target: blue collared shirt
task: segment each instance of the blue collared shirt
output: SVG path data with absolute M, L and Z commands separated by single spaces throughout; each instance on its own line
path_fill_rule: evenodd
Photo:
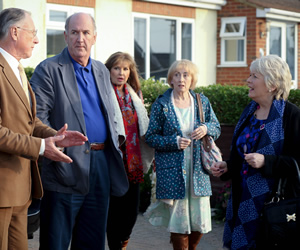
M 105 143 L 107 136 L 107 126 L 104 115 L 102 109 L 102 105 L 100 97 L 94 76 L 92 72 L 91 62 L 91 58 L 89 58 L 88 66 L 84 67 L 79 64 L 70 56 L 72 61 L 77 81 L 79 91 L 81 99 L 82 107 L 84 115 L 87 134 L 88 139 L 90 143 L 96 142 L 101 143 Z

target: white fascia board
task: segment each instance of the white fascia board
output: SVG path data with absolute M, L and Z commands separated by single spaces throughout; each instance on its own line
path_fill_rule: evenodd
M 300 13 L 296 12 L 286 11 L 278 9 L 270 8 L 266 8 L 264 9 L 256 9 L 256 17 L 260 18 L 264 18 L 282 20 L 287 21 L 300 22 Z
M 220 8 L 226 4 L 226 0 L 163 0 L 165 1 L 159 0 L 144 0 L 142 1 L 148 2 L 152 2 L 166 4 L 183 6 L 188 7 L 192 7 L 205 9 L 220 10 L 222 9 Z

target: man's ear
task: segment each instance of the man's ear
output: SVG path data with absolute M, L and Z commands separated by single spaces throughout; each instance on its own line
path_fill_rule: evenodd
M 65 30 L 64 32 L 64 38 L 67 45 L 67 34 Z
M 16 27 L 11 27 L 10 30 L 9 34 L 12 38 L 13 40 L 17 40 L 18 38 L 18 28 Z
M 97 38 L 97 33 L 95 33 L 94 35 L 94 39 L 93 46 L 96 42 Z

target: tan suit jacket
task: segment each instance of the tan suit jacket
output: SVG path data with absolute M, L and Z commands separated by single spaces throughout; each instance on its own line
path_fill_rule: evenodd
M 41 142 L 40 138 L 44 138 L 55 135 L 56 131 L 42 123 L 36 116 L 36 103 L 35 96 L 30 86 L 29 89 L 31 100 L 31 107 L 28 101 L 20 83 L 8 63 L 0 52 L 0 207 L 8 207 L 24 205 L 30 199 L 31 193 L 34 198 L 41 198 L 43 194 L 41 182 L 37 164 Z

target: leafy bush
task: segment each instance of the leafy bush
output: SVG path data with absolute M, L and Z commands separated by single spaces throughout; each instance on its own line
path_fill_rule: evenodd
M 139 211 L 143 213 L 143 211 L 144 213 L 150 204 L 151 194 L 151 181 L 150 176 L 152 172 L 151 167 L 150 170 L 144 176 L 144 183 L 143 181 L 140 185 L 140 200 Z
M 226 182 L 222 188 L 220 190 L 217 197 L 217 202 L 215 208 L 216 209 L 214 214 L 213 218 L 219 221 L 225 221 L 226 212 L 229 196 L 230 198 L 231 190 L 231 186 L 230 182 Z
M 293 103 L 299 107 L 300 109 L 300 89 L 292 89 L 290 92 L 288 99 L 291 103 Z
M 163 83 L 157 80 L 156 82 L 153 78 L 150 78 L 146 80 L 142 79 L 140 79 L 141 84 L 141 88 L 144 100 L 145 106 L 148 112 L 149 115 L 150 113 L 152 104 L 153 104 L 157 97 L 165 92 L 169 87 L 169 85 Z
M 228 124 L 235 125 L 244 109 L 251 100 L 248 96 L 249 87 L 245 86 L 227 85 L 216 84 L 212 85 L 203 87 L 198 87 L 193 90 L 197 93 L 202 93 L 207 96 L 220 123 L 224 124 Z M 142 91 L 146 108 L 147 108 L 148 114 L 150 114 L 152 104 L 156 99 L 159 95 L 163 94 L 169 87 L 169 85 L 164 84 L 158 81 L 154 81 L 151 77 L 147 80 L 141 80 Z M 290 93 L 288 100 L 293 103 L 300 107 L 300 89 L 292 89 Z
M 34 70 L 35 69 L 31 67 L 28 67 L 24 68 L 25 73 L 28 79 L 29 80 L 30 80 L 33 74 Z
M 203 93 L 209 100 L 218 119 L 220 123 L 225 124 L 236 124 L 242 112 L 247 105 L 251 100 L 248 96 L 248 92 L 249 88 L 245 86 L 241 86 L 225 85 L 215 84 L 217 85 L 212 85 L 205 87 L 196 87 L 195 92 L 199 93 Z
M 211 85 L 207 87 L 197 87 L 194 91 L 197 93 L 202 93 L 208 97 L 215 112 L 220 122 L 221 123 L 232 124 L 236 124 L 243 110 L 249 102 L 251 100 L 248 96 L 248 88 L 243 86 L 239 86 L 223 85 L 218 84 L 216 85 Z M 151 77 L 148 80 L 141 80 L 142 91 L 146 108 L 147 108 L 148 114 L 150 114 L 152 104 L 156 99 L 160 95 L 164 93 L 170 86 L 157 81 L 153 81 Z
M 236 124 L 243 110 L 251 100 L 248 96 L 248 87 L 244 86 L 223 85 L 218 84 L 205 87 L 197 87 L 195 90 L 196 93 L 202 93 L 208 97 L 213 108 L 220 123 L 225 124 Z M 155 81 L 153 78 L 145 79 L 141 79 L 141 85 L 145 106 L 150 115 L 152 105 L 158 96 L 164 93 L 170 86 L 159 81 Z M 151 189 L 151 182 L 150 177 L 151 172 L 145 175 L 143 184 L 141 182 L 140 211 L 144 212 L 150 203 Z M 227 183 L 220 192 L 216 216 L 217 219 L 222 219 L 224 217 L 228 196 L 228 185 Z M 296 105 L 300 108 L 300 88 L 295 90 L 291 90 L 288 100 Z M 28 67 L 24 69 L 29 81 L 34 71 L 34 68 Z

